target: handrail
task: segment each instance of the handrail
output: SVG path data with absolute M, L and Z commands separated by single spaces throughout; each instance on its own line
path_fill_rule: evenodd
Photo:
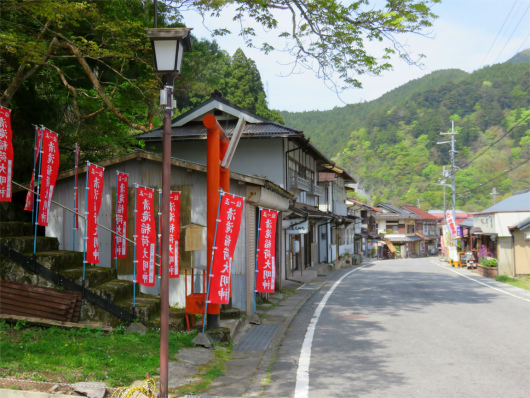
M 0 242 L 0 254 L 14 261 L 19 264 L 28 271 L 36 273 L 40 275 L 45 279 L 68 290 L 73 291 L 81 292 L 84 299 L 110 313 L 127 322 L 131 322 L 136 318 L 134 312 L 132 313 L 114 304 L 109 300 L 105 299 L 91 291 L 69 279 L 47 268 L 33 259 L 22 254 Z

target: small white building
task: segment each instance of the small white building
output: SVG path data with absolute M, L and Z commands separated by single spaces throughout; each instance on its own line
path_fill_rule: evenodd
M 513 276 L 516 274 L 523 274 L 523 270 L 529 270 L 528 266 L 522 268 L 523 264 L 517 264 L 517 269 L 515 268 L 513 258 L 513 237 L 510 229 L 519 225 L 530 216 L 530 189 L 517 192 L 506 199 L 480 212 L 473 215 L 473 233 L 479 238 L 476 244 L 476 249 L 480 249 L 482 245 L 498 259 L 498 274 Z

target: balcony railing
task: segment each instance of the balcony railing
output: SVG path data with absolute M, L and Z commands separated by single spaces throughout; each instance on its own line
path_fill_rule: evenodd
M 315 184 L 314 183 L 312 188 L 313 188 L 312 192 L 313 194 L 321 197 L 325 195 L 325 189 Z
M 292 178 L 291 176 L 290 187 L 292 188 L 296 188 L 309 192 L 311 191 L 311 182 L 299 176 L 293 176 Z

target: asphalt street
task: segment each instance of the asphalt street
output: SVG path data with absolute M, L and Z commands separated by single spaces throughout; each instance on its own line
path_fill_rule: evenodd
M 330 397 L 435 397 L 526 398 L 530 396 L 530 296 L 481 277 L 464 277 L 432 258 L 377 261 L 353 272 L 342 270 L 317 294 L 304 305 L 290 326 L 270 371 L 270 381 L 263 392 L 263 396 Z M 300 360 L 309 357 L 307 383 L 308 387 L 305 391 L 297 373 Z M 315 326 L 308 346 L 308 332 L 310 321 Z

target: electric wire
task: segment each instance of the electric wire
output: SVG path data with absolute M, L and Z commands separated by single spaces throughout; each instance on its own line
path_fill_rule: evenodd
M 515 27 L 507 40 L 504 46 L 499 53 L 494 62 L 495 63 L 497 62 L 500 57 L 507 46 L 509 42 L 513 36 L 527 12 L 530 7 L 530 4 L 529 4 Z
M 487 59 L 490 53 L 500 34 L 504 27 L 514 8 L 518 0 L 515 0 L 511 8 L 502 25 L 497 34 L 488 51 L 481 64 L 481 67 L 484 66 Z
M 520 120 L 503 134 L 503 135 L 491 144 L 485 149 L 480 153 L 468 162 L 463 166 L 461 166 L 461 169 L 465 169 L 474 161 L 481 156 L 490 149 L 501 140 L 507 136 L 514 128 L 518 126 L 522 123 L 530 119 L 530 115 L 525 118 Z
M 459 195 L 464 195 L 470 193 L 471 193 L 477 189 L 485 186 L 490 183 L 507 174 L 515 170 L 521 166 L 525 164 L 530 162 L 530 159 L 527 159 L 510 169 L 505 171 L 497 176 L 492 178 L 489 180 L 476 186 L 476 187 L 463 192 L 459 192 Z

